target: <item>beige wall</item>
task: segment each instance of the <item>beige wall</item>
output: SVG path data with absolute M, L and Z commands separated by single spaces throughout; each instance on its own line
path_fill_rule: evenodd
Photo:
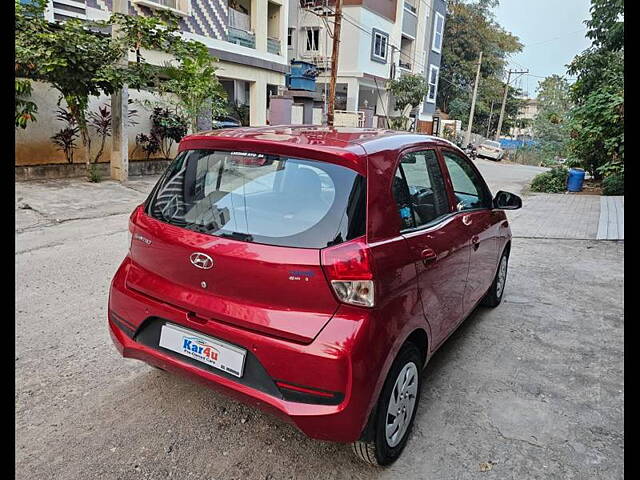
M 38 105 L 37 121 L 28 125 L 26 129 L 16 129 L 15 146 L 15 165 L 37 165 L 61 163 L 66 163 L 64 153 L 57 150 L 50 138 L 64 127 L 65 123 L 56 119 L 57 104 L 59 96 L 58 91 L 44 83 L 32 82 L 33 87 L 32 100 Z M 151 123 L 149 118 L 150 112 L 137 103 L 130 107 L 137 110 L 137 116 L 133 119 L 139 124 L 129 127 L 129 156 L 134 159 L 146 158 L 144 154 L 139 147 L 134 153 L 135 145 L 135 138 L 138 133 L 149 134 Z M 103 104 L 110 104 L 110 96 L 90 97 L 89 109 L 94 112 Z M 144 99 L 154 100 L 155 96 L 150 92 L 130 90 L 129 95 L 133 101 Z M 86 161 L 86 156 L 80 138 L 76 142 L 79 148 L 74 152 L 74 163 L 82 163 Z M 109 136 L 107 140 L 101 162 L 110 162 L 110 152 L 111 144 Z M 92 139 L 92 152 L 96 152 L 99 147 L 99 139 L 94 135 Z M 66 102 L 62 101 L 61 106 L 66 107 Z M 176 151 L 175 145 L 172 150 L 173 155 Z

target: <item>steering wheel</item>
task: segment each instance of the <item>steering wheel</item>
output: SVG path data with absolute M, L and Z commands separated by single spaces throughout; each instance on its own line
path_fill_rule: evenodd
M 409 188 L 412 199 L 415 204 L 422 204 L 425 197 L 433 196 L 433 189 L 421 186 L 412 186 Z

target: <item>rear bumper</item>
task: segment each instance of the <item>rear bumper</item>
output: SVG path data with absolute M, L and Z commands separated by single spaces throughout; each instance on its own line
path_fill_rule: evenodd
M 141 294 L 126 287 L 125 280 L 129 261 L 127 257 L 112 282 L 109 300 L 109 330 L 115 346 L 124 357 L 138 359 L 166 370 L 189 378 L 241 401 L 259 408 L 292 423 L 309 437 L 330 441 L 349 442 L 359 439 L 366 423 L 377 378 L 353 374 L 355 339 L 360 336 L 368 320 L 361 309 L 339 311 L 310 345 L 304 345 L 267 336 L 211 320 L 195 322 L 188 312 Z M 161 319 L 220 339 L 244 348 L 255 357 L 275 388 L 258 388 L 244 384 L 238 379 L 230 378 L 206 366 L 199 366 L 175 353 L 137 341 L 137 335 L 145 325 L 154 319 Z M 287 400 L 277 393 L 276 380 L 321 391 L 339 392 L 340 404 L 328 405 Z
M 494 152 L 482 151 L 478 151 L 476 156 L 488 158 L 495 160 L 499 160 L 503 157 L 503 152 L 498 153 Z

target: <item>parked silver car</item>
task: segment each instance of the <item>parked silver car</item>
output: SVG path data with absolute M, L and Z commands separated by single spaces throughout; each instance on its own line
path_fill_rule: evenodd
M 491 159 L 496 161 L 500 161 L 504 157 L 505 152 L 501 147 L 499 142 L 488 140 L 484 140 L 477 148 L 477 156 Z

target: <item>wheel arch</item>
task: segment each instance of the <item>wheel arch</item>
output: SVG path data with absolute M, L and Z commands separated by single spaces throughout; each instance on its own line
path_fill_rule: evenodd
M 419 327 L 412 331 L 403 343 L 403 345 L 409 342 L 414 343 L 419 349 L 421 353 L 422 362 L 423 368 L 426 362 L 429 350 L 429 342 L 428 335 L 425 329 Z
M 381 384 L 383 384 L 389 372 L 390 367 L 402 348 L 408 343 L 413 343 L 420 350 L 423 366 L 426 364 L 429 352 L 429 337 L 425 328 L 420 326 L 412 330 L 396 350 L 394 356 L 390 360 L 388 366 L 385 370 L 384 377 Z M 368 418 L 360 438 L 360 440 L 367 441 L 372 441 L 375 427 L 375 421 L 378 405 L 377 398 L 369 413 Z M 376 391 L 376 397 L 380 395 L 380 391 Z

